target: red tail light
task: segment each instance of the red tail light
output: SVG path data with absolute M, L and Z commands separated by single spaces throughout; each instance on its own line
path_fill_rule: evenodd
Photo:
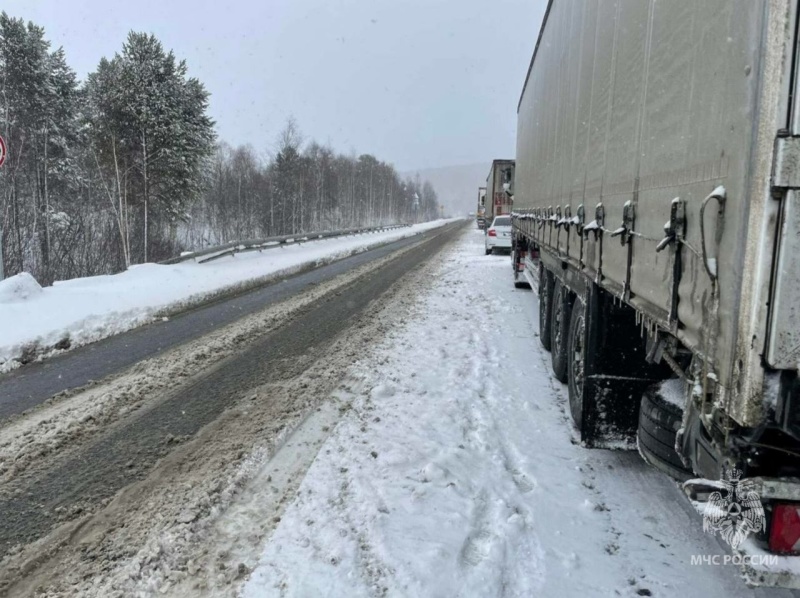
M 800 504 L 775 504 L 773 510 L 769 538 L 769 547 L 770 551 L 778 553 L 796 553 L 800 552 Z
M 494 229 L 490 229 L 488 232 L 488 236 L 497 237 L 496 232 Z

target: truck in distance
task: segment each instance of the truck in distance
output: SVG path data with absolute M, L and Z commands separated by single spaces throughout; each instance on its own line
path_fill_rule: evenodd
M 492 223 L 496 216 L 510 214 L 512 210 L 515 161 L 506 159 L 494 159 L 488 174 L 484 205 L 486 209 L 485 218 L 488 223 Z
M 477 212 L 476 221 L 478 228 L 482 230 L 485 228 L 486 223 L 485 219 L 486 209 L 485 203 L 486 199 L 486 187 L 479 187 Z

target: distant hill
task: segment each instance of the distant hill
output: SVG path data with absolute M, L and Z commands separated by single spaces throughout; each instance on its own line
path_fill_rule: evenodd
M 418 174 L 421 179 L 430 181 L 445 208 L 445 212 L 453 216 L 459 216 L 476 210 L 478 194 L 478 187 L 484 186 L 492 162 L 488 160 L 485 162 L 419 170 L 401 173 L 403 177 L 414 177 Z

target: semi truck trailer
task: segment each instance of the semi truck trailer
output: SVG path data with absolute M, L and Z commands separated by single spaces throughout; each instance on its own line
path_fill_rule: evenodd
M 477 224 L 479 229 L 483 229 L 485 226 L 486 206 L 485 208 L 486 200 L 486 196 L 487 192 L 486 187 L 479 187 L 478 196 L 478 203 L 476 219 Z
M 486 210 L 485 217 L 487 223 L 491 223 L 496 216 L 510 214 L 512 210 L 513 200 L 514 169 L 515 167 L 514 160 L 500 159 L 494 159 L 487 178 L 485 201 Z
M 800 379 L 800 80 L 798 0 L 550 0 L 518 104 L 515 192 L 513 208 L 514 265 L 539 293 L 539 338 L 551 355 L 554 375 L 567 384 L 570 414 L 586 447 L 637 447 L 647 461 L 685 483 L 687 494 L 700 503 L 722 487 L 714 481 L 732 479 L 758 499 L 764 519 L 736 549 L 784 555 L 767 568 L 744 567 L 749 583 L 799 587 L 800 535 Z

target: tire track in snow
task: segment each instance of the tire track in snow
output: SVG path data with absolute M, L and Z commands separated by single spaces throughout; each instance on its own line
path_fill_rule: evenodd
M 502 423 L 496 416 L 498 404 L 497 396 L 501 391 L 495 381 L 495 376 L 503 375 L 503 356 L 487 340 L 487 335 L 496 324 L 487 314 L 503 314 L 509 311 L 509 306 L 482 293 L 469 293 L 467 303 L 489 307 L 479 310 L 478 323 L 483 335 L 473 331 L 469 332 L 468 354 L 453 356 L 470 362 L 470 380 L 478 380 L 478 386 L 460 403 L 471 434 L 479 439 L 475 448 L 490 453 L 491 462 L 499 462 L 508 480 L 520 495 L 528 494 L 536 488 L 536 479 L 521 471 L 520 456 L 506 441 Z M 501 497 L 496 488 L 482 487 L 475 498 L 469 531 L 460 552 L 462 566 L 475 567 L 485 560 L 493 550 L 500 553 L 501 573 L 501 588 L 511 587 L 513 583 L 507 560 L 521 556 L 510 549 L 502 533 L 492 528 L 490 522 L 499 521 L 508 516 L 504 511 L 511 512 L 524 528 L 535 529 L 535 518 L 521 500 L 515 499 L 513 491 Z M 523 535 L 523 553 L 532 554 L 540 551 L 533 534 Z M 463 388 L 463 378 L 458 371 L 451 374 L 451 386 L 455 389 Z M 533 562 L 530 569 L 535 570 L 538 566 Z

